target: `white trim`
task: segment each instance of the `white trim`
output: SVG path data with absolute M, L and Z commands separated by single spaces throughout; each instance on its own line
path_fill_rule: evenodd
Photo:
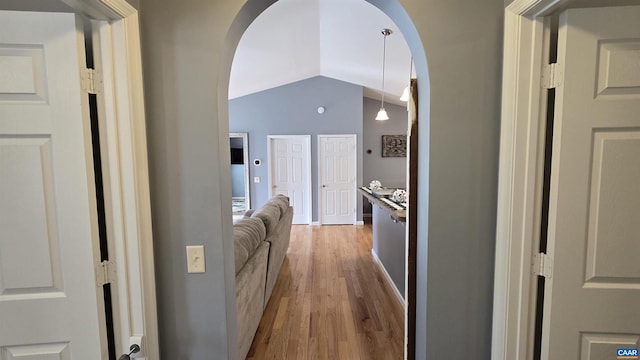
M 320 224 L 324 224 L 323 214 L 322 187 L 321 183 L 323 171 L 322 162 L 321 138 L 344 137 L 349 137 L 353 138 L 354 145 L 353 152 L 353 161 L 352 165 L 354 170 L 353 191 L 352 201 L 354 205 L 354 210 L 352 214 L 352 219 L 351 223 L 355 225 L 357 224 L 357 151 L 358 147 L 357 140 L 357 134 L 319 134 L 317 137 L 317 162 L 318 176 L 317 174 L 318 182 L 318 218 Z
M 146 137 L 146 131 L 142 81 L 142 67 L 138 12 L 125 0 L 62 0 L 69 6 L 93 19 L 111 21 L 95 24 L 99 33 L 100 60 L 108 77 L 104 79 L 105 85 L 100 101 L 105 105 L 103 111 L 105 131 L 105 162 L 110 167 L 104 170 L 110 187 L 105 195 L 109 197 L 108 216 L 111 221 L 118 277 L 116 293 L 118 306 L 116 335 L 121 347 L 127 348 L 134 342 L 142 346 L 145 358 L 159 359 L 159 349 L 152 233 Z M 115 349 L 119 353 L 126 349 Z
M 533 18 L 544 16 L 566 4 L 567 4 L 572 0 L 515 0 L 506 8 L 509 13 L 511 13 L 515 15 Z
M 243 142 L 243 160 L 244 164 L 245 192 L 245 206 L 246 210 L 251 208 L 250 190 L 249 169 L 249 152 L 248 135 L 245 131 L 244 133 L 238 132 L 233 132 L 228 134 L 230 138 L 241 138 Z
M 124 332 L 130 334 L 129 344 L 137 340 L 142 336 L 142 346 L 146 357 L 150 359 L 160 359 L 159 351 L 155 276 L 148 165 L 142 71 L 141 49 L 139 33 L 139 21 L 137 12 L 123 19 L 111 22 L 117 111 L 117 119 L 120 138 L 120 152 L 123 189 L 125 224 L 128 231 L 126 243 L 128 264 L 120 264 L 118 271 L 127 271 L 131 294 L 128 299 L 131 312 L 129 325 L 122 324 Z
M 541 75 L 546 43 L 544 37 L 544 18 L 534 16 L 546 14 L 564 4 L 564 0 L 515 0 L 505 11 L 502 113 L 496 237 L 492 347 L 492 359 L 516 359 L 529 360 L 533 358 L 533 346 L 536 286 L 535 278 L 531 272 L 531 261 L 538 239 L 543 167 L 545 121 L 541 121 L 546 103 L 542 96 Z
M 98 0 L 102 3 L 109 8 L 118 15 L 119 18 L 125 18 L 135 14 L 137 10 L 130 4 L 125 0 Z
M 312 226 L 319 226 L 321 225 L 319 221 L 314 221 L 309 224 Z
M 303 139 L 307 148 L 307 159 L 306 163 L 307 183 L 307 192 L 305 202 L 307 205 L 307 218 L 305 221 L 306 224 L 311 224 L 312 216 L 312 203 L 313 199 L 312 192 L 311 152 L 311 135 L 267 135 L 267 147 L 268 169 L 268 189 L 269 197 L 274 197 L 272 181 L 272 166 L 271 155 L 272 139 Z
M 386 269 L 377 255 L 377 254 L 372 248 L 371 254 L 375 264 L 376 264 L 383 275 L 383 277 L 388 286 L 392 289 L 396 300 L 401 307 L 402 307 L 405 314 L 407 310 L 406 303 L 402 295 L 396 286 L 388 273 Z
M 137 10 L 125 0 L 61 0 L 61 1 L 80 13 L 84 14 L 93 19 L 100 20 L 121 20 L 133 15 L 137 15 Z
M 358 226 L 362 226 L 364 225 L 364 221 L 356 221 L 355 225 Z

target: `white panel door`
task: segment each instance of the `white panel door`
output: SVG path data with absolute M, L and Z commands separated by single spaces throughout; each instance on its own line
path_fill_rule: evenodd
M 291 205 L 294 209 L 293 224 L 309 224 L 311 220 L 311 176 L 310 153 L 310 135 L 297 135 L 283 136 L 271 135 L 268 137 L 269 165 L 269 174 L 270 196 L 281 194 L 289 196 Z
M 553 260 L 552 276 L 546 280 L 543 325 L 543 360 L 615 359 L 617 348 L 637 348 L 640 342 L 640 51 L 640 7 L 570 9 L 561 15 L 558 50 L 558 64 L 565 76 L 556 92 L 556 99 L 549 214 L 548 254 Z
M 320 223 L 325 224 L 354 224 L 356 220 L 356 175 L 357 171 L 356 154 L 356 135 L 318 135 L 318 151 L 320 198 Z
M 97 247 L 96 208 L 87 95 L 80 91 L 80 68 L 84 66 L 84 46 L 80 20 L 72 14 L 52 13 L 0 12 L 0 359 L 96 359 L 107 358 L 102 351 L 103 317 L 101 288 L 96 286 L 94 259 Z

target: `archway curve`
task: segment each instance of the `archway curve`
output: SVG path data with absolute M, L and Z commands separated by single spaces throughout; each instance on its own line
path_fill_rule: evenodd
M 423 126 L 418 146 L 421 162 L 420 166 L 422 176 L 428 177 L 428 157 L 425 161 L 422 157 L 429 155 L 429 141 L 428 137 L 430 100 L 428 63 L 422 39 L 404 7 L 396 0 L 363 0 L 378 8 L 390 18 L 402 33 L 413 57 L 417 80 L 418 92 L 418 117 Z M 247 0 L 235 17 L 226 35 L 221 63 L 219 68 L 218 97 L 219 110 L 218 122 L 225 122 L 224 127 L 228 126 L 229 116 L 229 106 L 228 95 L 232 63 L 236 49 L 243 35 L 253 21 L 278 0 Z M 411 329 L 407 329 L 407 320 L 411 317 L 416 318 L 416 303 L 424 303 L 426 299 L 426 287 L 417 285 L 413 290 L 414 297 L 407 300 L 413 302 L 413 311 L 410 306 L 405 308 L 405 351 L 410 352 L 404 356 L 409 359 L 415 358 L 415 342 L 416 326 L 421 326 L 414 321 Z M 422 185 L 418 184 L 419 190 L 423 195 L 423 200 L 428 198 L 428 181 L 424 181 Z M 427 237 L 423 236 L 421 240 L 418 236 L 416 246 L 426 248 Z M 428 207 L 422 208 L 421 218 L 428 219 Z M 410 169 L 412 176 L 417 176 L 419 169 Z M 405 279 L 410 276 L 416 281 L 416 273 L 411 274 L 405 274 Z M 416 301 L 422 295 L 422 301 Z M 428 203 L 427 199 L 422 203 Z M 426 227 L 424 231 L 426 235 Z

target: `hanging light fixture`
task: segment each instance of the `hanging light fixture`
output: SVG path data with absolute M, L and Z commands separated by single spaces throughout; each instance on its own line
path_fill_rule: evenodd
M 413 61 L 413 57 L 411 56 L 410 64 L 410 68 L 409 85 L 407 85 L 404 89 L 402 94 L 400 98 L 401 101 L 408 102 L 410 98 L 410 84 L 412 75 Z
M 375 119 L 381 121 L 389 120 L 388 114 L 384 108 L 384 100 L 385 92 L 384 94 L 385 77 L 385 73 L 386 51 L 386 37 L 392 34 L 392 30 L 386 28 L 381 31 L 384 37 L 383 44 L 383 54 L 382 77 L 382 94 L 381 107 Z

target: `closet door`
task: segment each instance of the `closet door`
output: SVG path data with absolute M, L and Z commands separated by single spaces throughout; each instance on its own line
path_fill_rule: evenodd
M 548 235 L 548 256 L 553 262 L 553 268 L 545 282 L 542 343 L 542 358 L 551 360 L 562 359 L 616 359 L 618 349 L 638 347 L 640 339 L 640 260 L 640 7 L 569 9 L 561 15 L 558 46 L 558 67 L 563 78 L 556 90 L 555 116 L 552 155 Z

